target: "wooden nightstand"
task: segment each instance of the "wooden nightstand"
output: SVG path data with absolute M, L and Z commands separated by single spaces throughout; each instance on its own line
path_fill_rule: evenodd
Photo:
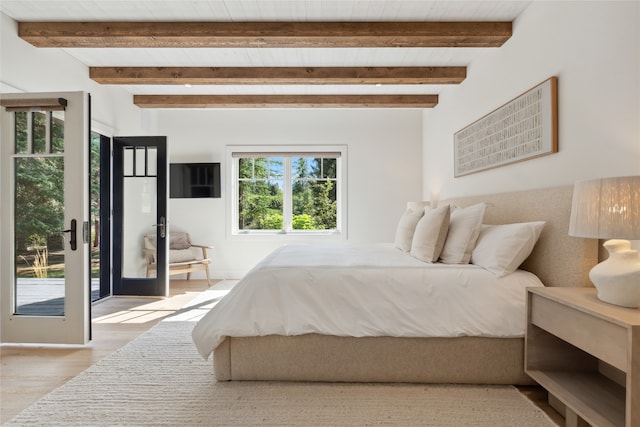
M 595 426 L 615 426 L 640 427 L 640 309 L 631 309 L 608 304 L 597 300 L 595 288 L 527 288 L 527 328 L 525 340 L 525 371 L 559 401 L 566 406 L 565 415 L 567 426 L 583 426 L 585 422 Z

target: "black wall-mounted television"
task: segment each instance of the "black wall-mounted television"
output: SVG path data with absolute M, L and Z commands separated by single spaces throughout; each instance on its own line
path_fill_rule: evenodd
M 172 163 L 170 166 L 170 198 L 221 198 L 220 170 L 220 163 Z

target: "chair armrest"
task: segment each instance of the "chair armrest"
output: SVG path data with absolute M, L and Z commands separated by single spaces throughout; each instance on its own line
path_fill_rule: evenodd
M 196 247 L 209 249 L 213 249 L 216 247 L 208 245 L 204 245 L 194 244 L 192 242 L 191 246 L 194 247 Z
M 192 243 L 191 245 L 192 247 L 201 248 L 202 250 L 202 255 L 204 259 L 207 259 L 208 257 L 207 253 L 207 249 L 214 249 L 214 246 L 205 245 L 201 245 L 195 244 Z

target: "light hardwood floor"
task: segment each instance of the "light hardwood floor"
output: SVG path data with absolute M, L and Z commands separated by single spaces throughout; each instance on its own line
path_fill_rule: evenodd
M 42 397 L 129 342 L 184 305 L 209 287 L 204 280 L 172 280 L 170 297 L 162 299 L 130 297 L 114 297 L 93 305 L 92 311 L 93 325 L 93 339 L 88 346 L 67 347 L 21 346 L 3 345 L 0 349 L 1 366 L 0 377 L 0 424 L 4 423 Z M 564 419 L 548 405 L 546 392 L 538 387 L 520 387 L 520 392 L 549 414 L 559 426 L 564 425 Z

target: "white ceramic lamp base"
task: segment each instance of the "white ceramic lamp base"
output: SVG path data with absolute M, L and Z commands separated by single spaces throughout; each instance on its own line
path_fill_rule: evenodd
M 631 250 L 630 241 L 613 239 L 605 242 L 604 246 L 607 250 L 609 254 L 609 258 L 593 267 L 589 274 L 591 280 L 597 289 L 599 299 L 605 302 L 626 307 L 635 308 L 640 306 L 640 257 L 637 250 Z

